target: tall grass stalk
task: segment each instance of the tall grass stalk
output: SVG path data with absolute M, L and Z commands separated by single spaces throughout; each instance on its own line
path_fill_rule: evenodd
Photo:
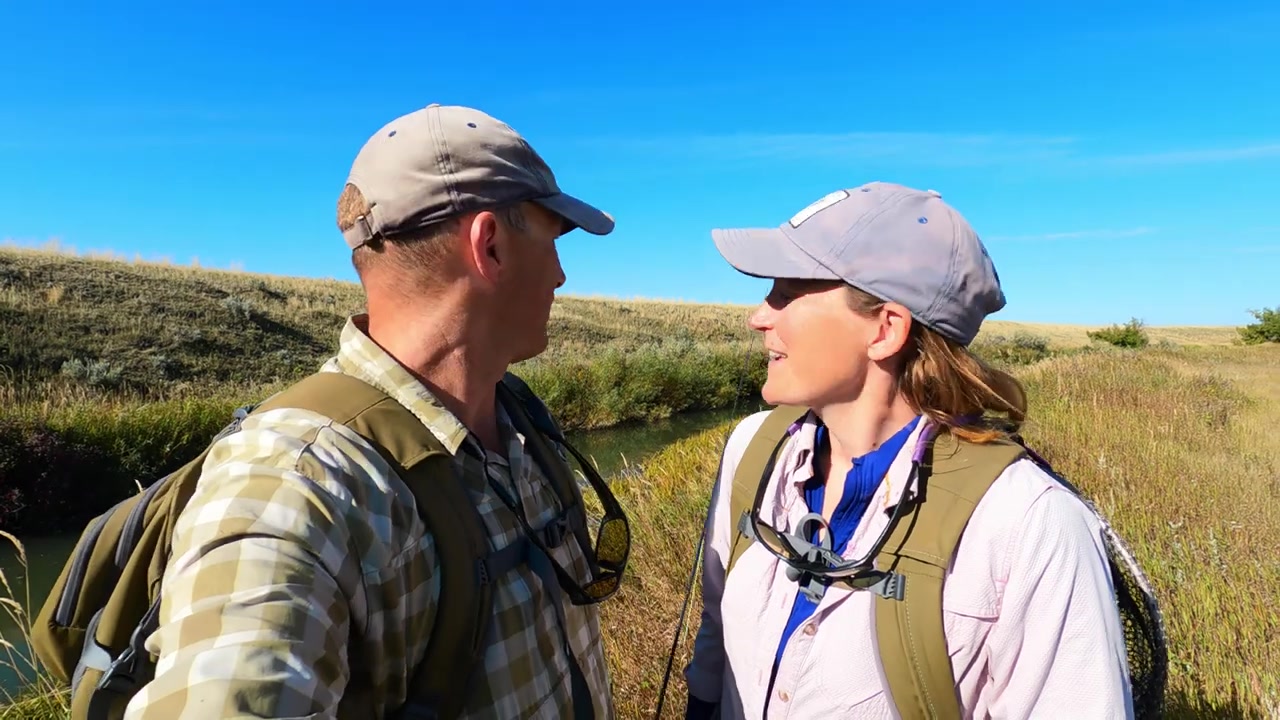
M 1280 717 L 1280 482 L 1280 456 L 1262 435 L 1277 419 L 1278 407 L 1260 400 L 1262 392 L 1280 393 L 1280 374 L 1264 369 L 1280 366 L 1280 354 L 1204 354 L 1148 351 L 1052 359 L 1017 373 L 1027 385 L 1033 410 L 1027 440 L 1093 499 L 1131 545 L 1153 583 L 1164 611 L 1170 648 L 1169 718 Z M 652 717 L 721 447 L 733 422 L 675 444 L 651 458 L 618 489 L 632 516 L 636 535 L 632 578 L 605 611 L 606 639 L 622 717 Z M 689 625 L 679 643 L 663 715 L 681 718 L 686 697 L 681 672 L 690 655 L 700 601 L 695 585 Z M 1249 384 L 1232 384 L 1222 370 L 1234 365 Z
M 21 594 L 16 592 L 8 577 L 0 569 L 0 606 L 20 633 L 19 644 L 15 643 L 13 638 L 0 637 L 0 665 L 9 668 L 18 678 L 25 689 L 16 696 L 0 690 L 0 720 L 50 720 L 67 717 L 70 711 L 69 692 L 46 673 L 34 654 L 25 648 L 30 648 L 30 629 L 34 606 L 25 585 Z M 27 561 L 22 543 L 12 534 L 0 529 L 0 539 L 12 545 L 16 553 L 25 578 Z

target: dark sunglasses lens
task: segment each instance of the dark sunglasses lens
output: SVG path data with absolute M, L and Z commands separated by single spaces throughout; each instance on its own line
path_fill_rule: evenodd
M 782 559 L 790 561 L 803 561 L 803 555 L 794 546 L 788 537 L 762 521 L 756 521 L 755 526 L 757 535 L 762 543 L 774 554 Z
M 583 592 L 591 599 L 597 601 L 607 598 L 613 594 L 618 588 L 620 584 L 621 574 L 611 574 L 594 581 L 583 588 Z
M 755 521 L 756 533 L 762 544 L 776 556 L 797 569 L 832 578 L 846 578 L 858 576 L 874 570 L 867 562 L 848 562 L 833 567 L 821 561 L 817 561 L 806 558 L 794 544 L 791 537 L 778 531 L 762 521 Z
M 620 517 L 606 517 L 600 524 L 596 545 L 597 560 L 601 565 L 612 566 L 617 569 L 625 563 L 630 547 L 630 541 L 629 528 L 626 520 Z

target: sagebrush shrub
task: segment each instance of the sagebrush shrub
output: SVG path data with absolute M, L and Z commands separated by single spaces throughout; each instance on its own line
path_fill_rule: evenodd
M 1113 325 L 1106 328 L 1088 332 L 1088 336 L 1092 339 L 1107 343 L 1121 348 L 1139 348 L 1147 346 L 1150 342 L 1143 323 L 1135 318 L 1123 325 Z
M 1257 344 L 1265 342 L 1275 342 L 1280 343 L 1280 306 L 1274 309 L 1266 308 L 1259 310 L 1253 310 L 1249 312 L 1258 322 L 1238 328 L 1243 344 Z

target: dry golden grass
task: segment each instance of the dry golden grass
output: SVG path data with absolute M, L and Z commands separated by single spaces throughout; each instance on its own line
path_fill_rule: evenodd
M 1233 348 L 1234 328 L 1146 328 L 1152 340 L 1203 347 L 1067 355 L 1018 370 L 1034 400 L 1029 440 L 1096 499 L 1137 552 L 1163 600 L 1172 648 L 1170 717 L 1254 717 L 1280 713 L 1280 560 L 1280 439 L 1280 347 Z M 49 252 L 0 249 L 0 356 L 10 369 L 0 386 L 5 418 L 67 429 L 116 453 L 147 446 L 161 455 L 183 445 L 194 423 L 217 427 L 229 407 L 312 369 L 330 351 L 343 318 L 361 305 L 355 284 L 69 255 L 56 248 Z M 674 395 L 706 395 L 698 400 L 728 406 L 734 378 L 741 378 L 746 350 L 758 342 L 745 328 L 748 306 L 565 297 L 553 309 L 552 348 L 524 368 L 556 410 L 589 426 L 616 422 L 629 412 L 666 413 Z M 618 485 L 637 534 L 631 579 L 603 616 L 622 717 L 651 717 L 726 425 L 672 446 L 646 464 L 642 473 Z M 1037 334 L 1059 349 L 1089 347 L 1088 327 L 991 322 L 982 337 Z M 56 717 L 58 693 L 40 687 L 25 709 L 0 708 L 0 717 Z M 677 657 L 667 716 L 679 717 L 684 705 L 680 675 L 689 647 L 687 639 Z M 160 388 L 116 388 L 110 384 L 121 376 L 163 380 Z M 57 371 L 69 358 L 88 363 L 71 376 Z M 697 373 L 667 372 L 696 362 Z
M 1017 372 L 1029 389 L 1033 410 L 1027 439 L 1095 500 L 1131 545 L 1151 579 L 1162 604 L 1170 645 L 1169 718 L 1273 718 L 1280 709 L 1280 465 L 1273 428 L 1280 419 L 1280 347 L 1268 347 L 1169 351 L 1161 349 L 1055 358 Z M 669 446 L 617 485 L 618 495 L 631 515 L 635 538 L 630 577 L 615 600 L 605 606 L 603 620 L 620 717 L 652 717 L 720 449 L 732 422 Z M 0 711 L 0 717 L 56 718 L 66 698 L 46 682 L 20 704 Z M 679 645 L 664 717 L 680 717 L 685 703 L 681 670 L 688 659 L 699 603 L 696 586 L 690 609 L 692 621 Z M 4 603 L 11 614 L 21 604 Z
M 52 720 L 66 717 L 69 712 L 69 692 L 53 679 L 30 653 L 18 649 L 30 647 L 30 630 L 33 612 L 29 608 L 35 607 L 26 591 L 19 594 L 10 583 L 4 572 L 0 569 L 0 608 L 21 633 L 21 638 L 0 638 L 0 666 L 12 669 L 19 679 L 27 685 L 26 690 L 16 698 L 5 692 L 0 692 L 0 720 Z M 26 557 L 22 543 L 10 533 L 0 530 L 0 545 L 12 545 L 16 550 L 20 565 L 25 571 Z M 9 552 L 8 547 L 0 547 L 0 552 Z
M 1015 322 L 989 319 L 984 325 L 979 337 L 1003 336 L 1010 337 L 1020 332 L 1041 336 L 1048 339 L 1053 348 L 1073 348 L 1094 344 L 1087 335 L 1089 331 L 1097 330 L 1104 326 Z M 1152 344 L 1158 344 L 1164 342 L 1179 345 L 1201 345 L 1228 346 L 1234 344 L 1240 335 L 1233 326 L 1145 326 Z
M 0 247 L 0 304 L 23 307 L 64 302 L 93 304 L 119 310 L 136 306 L 165 320 L 174 315 L 209 316 L 209 303 L 200 304 L 200 299 L 238 298 L 271 319 L 329 343 L 346 314 L 360 310 L 363 301 L 358 284 L 346 281 L 274 275 L 125 258 L 109 252 L 82 256 L 55 243 L 44 249 Z M 637 343 L 656 337 L 686 337 L 703 343 L 754 341 L 745 323 L 754 306 L 743 304 L 717 304 L 567 295 L 560 298 L 553 310 L 551 356 L 604 342 Z M 1101 326 L 1032 323 L 992 320 L 985 326 L 981 337 L 1012 336 L 1020 332 L 1046 337 L 1054 347 L 1067 348 L 1092 344 L 1086 333 Z M 1239 336 L 1232 326 L 1147 326 L 1152 343 L 1230 345 Z
M 1280 451 L 1273 430 L 1280 419 L 1280 346 L 1245 349 L 1161 350 L 1056 358 L 1019 371 L 1031 395 L 1033 417 L 1026 436 L 1058 469 L 1090 495 L 1128 541 L 1152 581 L 1163 608 L 1170 647 L 1170 676 L 1167 718 L 1260 718 L 1280 715 Z M 637 531 L 631 579 L 605 611 L 606 636 L 621 717 L 639 718 L 653 715 L 721 445 L 732 422 L 671 446 L 644 465 L 640 476 L 619 489 Z M 676 657 L 664 717 L 682 718 L 685 695 L 681 671 L 689 659 L 700 601 L 695 587 L 690 618 Z

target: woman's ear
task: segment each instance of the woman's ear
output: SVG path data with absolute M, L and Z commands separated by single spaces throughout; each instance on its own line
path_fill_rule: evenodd
M 889 302 L 883 305 L 876 316 L 877 328 L 868 347 L 868 357 L 874 361 L 882 361 L 894 357 L 906 346 L 909 338 L 913 319 L 909 311 L 901 304 Z

